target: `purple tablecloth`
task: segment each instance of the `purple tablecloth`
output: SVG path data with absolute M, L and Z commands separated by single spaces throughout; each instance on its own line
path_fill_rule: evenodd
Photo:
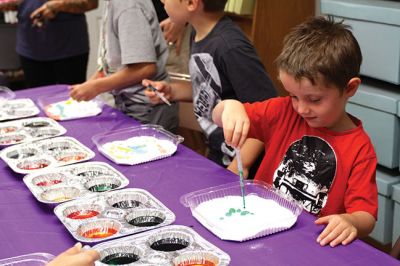
M 177 151 L 172 157 L 138 166 L 121 166 L 113 163 L 100 154 L 91 140 L 93 134 L 131 126 L 138 124 L 134 120 L 111 108 L 105 107 L 101 115 L 84 119 L 60 122 L 67 130 L 66 135 L 74 137 L 86 145 L 96 153 L 96 157 L 91 161 L 101 161 L 109 163 L 124 174 L 131 181 L 128 187 L 145 189 L 154 195 L 176 214 L 175 224 L 190 226 L 203 237 L 227 253 L 231 256 L 231 265 L 350 265 L 399 265 L 399 263 L 386 254 L 358 240 L 348 246 L 330 247 L 320 247 L 316 240 L 323 227 L 314 225 L 314 217 L 304 212 L 300 215 L 296 224 L 289 230 L 254 240 L 241 243 L 221 240 L 206 229 L 192 217 L 190 209 L 185 207 L 180 203 L 179 198 L 186 193 L 230 182 L 237 181 L 237 177 L 231 173 L 180 144 Z M 0 259 L 31 253 L 42 252 L 57 254 L 73 245 L 76 242 L 53 213 L 53 208 L 36 200 L 22 181 L 22 176 L 15 173 L 1 160 L 0 170 Z M 30 98 L 36 101 L 38 97 L 46 95 L 53 95 L 68 88 L 60 85 L 27 90 L 17 91 L 17 98 Z

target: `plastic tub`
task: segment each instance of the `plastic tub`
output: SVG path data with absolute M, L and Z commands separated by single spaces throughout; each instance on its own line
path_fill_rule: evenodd
M 287 229 L 293 226 L 302 210 L 301 204 L 278 191 L 271 186 L 263 182 L 257 181 L 244 181 L 246 205 L 244 209 L 241 195 L 240 182 L 230 183 L 197 191 L 183 195 L 180 200 L 183 205 L 191 208 L 192 215 L 204 226 L 213 233 L 224 240 L 244 241 L 276 233 Z
M 168 157 L 175 153 L 177 149 L 177 145 L 183 141 L 183 137 L 171 133 L 165 130 L 161 126 L 153 125 L 142 125 L 98 134 L 92 137 L 92 141 L 94 142 L 101 153 L 112 161 L 118 164 L 134 165 L 161 159 Z
M 49 96 L 43 96 L 38 98 L 38 103 L 40 107 L 45 113 L 49 117 L 59 121 L 66 120 L 70 120 L 82 118 L 95 116 L 101 113 L 104 103 L 98 97 L 90 101 L 84 101 L 78 102 L 70 98 L 69 94 L 65 93 L 55 95 Z
M 30 254 L 19 256 L 4 259 L 0 260 L 0 265 L 7 266 L 7 265 L 24 266 L 43 266 L 45 265 L 55 257 L 55 256 L 52 255 L 47 253 L 33 253 L 31 254 Z
M 14 99 L 15 97 L 15 93 L 9 89 L 10 88 L 4 86 L 0 86 L 0 102 L 6 100 Z

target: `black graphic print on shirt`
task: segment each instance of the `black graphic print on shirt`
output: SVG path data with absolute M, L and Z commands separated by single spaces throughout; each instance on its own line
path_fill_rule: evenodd
M 208 138 L 217 127 L 218 126 L 212 122 L 212 110 L 221 99 L 220 97 L 221 91 L 221 86 L 218 72 L 214 64 L 213 59 L 209 53 L 196 53 L 191 56 L 190 63 L 190 70 L 192 82 L 194 111 L 195 114 L 200 126 Z
M 296 200 L 302 203 L 304 209 L 313 214 L 318 214 L 325 205 L 328 198 L 328 193 L 336 175 L 337 160 L 333 149 L 326 141 L 318 137 L 312 136 L 305 136 L 293 143 L 287 151 L 281 163 L 274 174 L 273 181 L 273 185 L 282 192 L 290 195 Z

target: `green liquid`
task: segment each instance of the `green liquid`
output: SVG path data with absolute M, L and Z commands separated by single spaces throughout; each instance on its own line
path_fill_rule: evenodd
M 169 252 L 180 250 L 185 248 L 189 246 L 189 242 L 186 241 L 181 239 L 175 238 L 169 238 L 165 239 L 162 239 L 153 243 L 150 247 L 154 250 L 160 251 Z
M 229 211 L 225 213 L 225 217 L 232 217 L 234 215 L 246 216 L 247 215 L 253 215 L 255 214 L 248 211 L 244 210 L 243 211 L 240 209 L 231 208 L 228 210 Z M 224 217 L 220 217 L 220 220 L 224 220 Z
M 155 226 L 160 224 L 163 223 L 164 219 L 154 216 L 142 216 L 131 220 L 132 221 L 129 221 L 130 224 L 135 226 L 140 227 Z
M 96 185 L 89 188 L 90 191 L 95 192 L 103 192 L 111 190 L 117 188 L 118 186 L 114 184 L 98 184 L 100 185 Z
M 135 254 L 131 253 L 115 253 L 117 254 L 112 254 L 104 258 L 101 262 L 110 265 L 120 265 L 129 264 L 137 261 L 141 258 Z

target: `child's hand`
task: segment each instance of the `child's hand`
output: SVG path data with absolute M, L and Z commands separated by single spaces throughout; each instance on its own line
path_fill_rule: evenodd
M 236 100 L 224 100 L 215 107 L 213 111 L 213 119 L 215 123 L 221 127 L 223 127 L 224 133 L 225 142 L 229 145 L 233 147 L 241 147 L 246 140 L 250 125 L 249 119 L 245 110 L 243 104 Z
M 336 215 L 331 215 L 319 218 L 315 222 L 315 224 L 319 225 L 323 224 L 327 224 L 326 228 L 324 229 L 322 233 L 318 236 L 317 241 L 322 246 L 329 244 L 332 248 L 340 244 L 346 245 L 352 242 L 358 235 L 358 231 L 351 221 L 349 214 L 334 214 Z
M 177 55 L 179 55 L 182 44 L 182 40 L 184 35 L 185 25 L 179 25 L 171 21 L 169 17 L 160 23 L 160 26 L 163 32 L 165 40 L 166 40 L 168 44 L 174 44 L 175 46 L 175 50 Z
M 158 90 L 167 100 L 171 100 L 171 86 L 166 82 L 162 81 L 158 81 L 156 82 L 145 79 L 141 82 L 144 87 L 148 87 L 149 85 L 150 84 Z M 159 97 L 152 91 L 148 89 L 146 90 L 145 91 L 145 96 L 147 96 L 152 104 L 162 104 L 163 102 L 160 97 Z
M 94 80 L 89 80 L 84 83 L 80 84 L 73 85 L 69 87 L 70 91 L 70 97 L 77 101 L 87 101 L 91 100 L 96 97 L 99 93 L 96 88 L 93 84 Z
M 47 266 L 89 266 L 94 265 L 94 262 L 99 259 L 99 255 L 100 256 L 98 252 L 94 250 L 85 250 L 87 251 L 82 250 L 82 246 L 79 242 L 76 245 L 64 252 L 57 256 L 57 257 L 47 264 Z

